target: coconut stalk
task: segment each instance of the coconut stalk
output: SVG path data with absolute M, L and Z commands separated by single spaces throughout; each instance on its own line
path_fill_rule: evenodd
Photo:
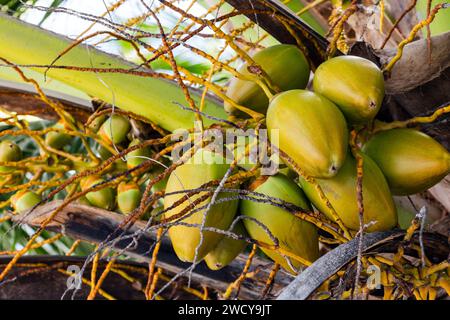
M 58 80 L 86 93 L 91 96 L 117 106 L 126 111 L 130 111 L 147 118 L 168 131 L 173 131 L 177 129 L 188 129 L 194 126 L 195 113 L 181 108 L 176 104 L 189 105 L 180 87 L 173 81 L 148 76 L 143 77 L 121 73 L 100 73 L 72 70 L 65 68 L 50 68 L 47 73 L 48 77 Z M 72 43 L 72 40 L 0 13 L 0 57 L 4 58 L 15 64 L 22 65 L 34 65 L 33 70 L 42 73 L 46 72 L 46 67 L 39 66 L 49 66 L 57 56 Z M 59 66 L 74 66 L 84 68 L 108 68 L 127 69 L 137 68 L 137 66 L 118 57 L 104 52 L 87 45 L 80 44 L 61 57 L 54 65 Z M 218 118 L 227 118 L 220 101 L 209 98 L 205 102 L 203 112 Z M 201 92 L 191 89 L 191 96 L 197 104 L 200 100 Z M 212 120 L 203 118 L 205 125 L 212 124 Z M 147 70 L 150 75 L 153 71 Z
M 355 238 L 350 241 L 326 253 L 296 277 L 278 296 L 277 300 L 306 300 L 324 281 L 337 272 L 344 266 L 356 258 L 358 249 L 358 238 Z M 396 253 L 405 235 L 404 231 L 393 230 L 381 232 L 375 232 L 364 236 L 361 250 L 365 253 L 373 252 L 384 253 Z M 431 233 L 424 233 L 420 235 L 417 232 L 413 234 L 411 241 L 414 245 L 418 246 L 420 241 L 419 237 L 423 237 L 423 244 L 426 248 L 427 253 L 433 252 L 433 256 L 437 256 L 441 259 L 445 259 L 449 252 L 448 243 L 445 237 Z M 415 255 L 414 251 L 407 248 L 407 254 L 411 256 Z

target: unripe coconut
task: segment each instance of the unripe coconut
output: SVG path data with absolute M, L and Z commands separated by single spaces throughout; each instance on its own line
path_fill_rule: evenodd
M 22 153 L 20 148 L 13 142 L 8 140 L 3 140 L 5 141 L 0 142 L 0 161 L 5 162 L 13 162 L 18 161 L 22 159 Z M 9 172 L 14 171 L 14 167 L 6 166 L 0 166 L 0 172 Z
M 114 191 L 111 187 L 107 187 L 96 191 L 88 192 L 85 196 L 92 205 L 101 208 L 108 210 L 112 210 L 115 205 L 115 198 Z M 104 180 L 98 176 L 89 176 L 81 180 L 80 184 L 82 191 L 84 191 L 93 186 L 100 183 L 104 182 Z
M 332 102 L 318 94 L 304 90 L 291 90 L 277 95 L 271 102 L 267 114 L 267 125 L 271 142 L 289 156 L 309 175 L 314 177 L 325 178 L 334 176 L 342 165 L 346 156 L 348 141 L 347 125 L 343 115 Z M 274 140 L 278 133 L 279 140 Z
M 247 242 L 243 240 L 237 240 L 227 236 L 224 236 L 213 250 L 208 253 L 205 257 L 205 261 L 208 267 L 212 270 L 218 270 L 226 266 L 234 260 L 240 253 L 244 251 L 245 247 L 247 246 Z M 243 224 L 241 221 L 238 221 L 233 228 L 232 232 L 238 235 L 248 236 Z
M 23 213 L 29 210 L 36 205 L 41 201 L 41 197 L 35 193 L 31 191 L 27 190 L 21 190 L 23 191 L 18 191 L 15 195 L 11 197 L 11 204 L 14 209 L 17 213 Z
M 117 202 L 119 210 L 124 214 L 128 214 L 135 210 L 139 206 L 141 199 L 142 195 L 141 191 L 139 187 L 136 183 L 132 182 L 121 182 L 118 187 L 117 192 Z
M 127 135 L 131 128 L 131 125 L 128 119 L 118 114 L 114 114 L 104 122 L 101 126 L 99 133 L 101 137 L 107 141 L 112 142 L 115 144 L 118 144 L 126 140 Z
M 108 149 L 103 146 L 99 144 L 98 144 L 96 149 L 97 151 L 98 156 L 103 160 L 107 160 L 109 158 L 113 155 Z
M 45 137 L 45 144 L 55 149 L 61 149 L 65 146 L 70 143 L 72 139 L 71 135 L 60 132 L 56 132 L 52 131 L 47 133 Z M 66 129 L 63 123 L 59 122 L 54 125 L 54 128 L 63 130 Z
M 81 197 L 76 200 L 76 203 L 83 205 L 89 206 L 93 205 L 89 202 L 89 200 L 84 196 Z
M 366 59 L 355 56 L 339 56 L 330 59 L 321 64 L 315 72 L 313 83 L 314 91 L 324 96 L 337 104 L 349 122 L 354 123 L 364 123 L 373 119 L 380 109 L 384 96 L 384 81 L 383 74 L 376 64 Z
M 164 172 L 165 168 L 161 167 L 159 164 L 155 164 L 151 169 L 149 173 L 148 174 L 148 178 L 142 185 L 143 189 L 147 188 L 148 184 L 163 172 Z M 169 175 L 152 185 L 151 190 L 152 193 L 162 192 L 165 191 L 170 175 Z
M 242 200 L 240 203 L 240 210 L 243 215 L 251 217 L 257 220 L 268 228 L 274 237 L 278 239 L 280 247 L 287 251 L 297 255 L 310 261 L 314 261 L 319 257 L 318 234 L 316 226 L 308 222 L 295 217 L 292 213 L 273 205 L 256 202 L 249 200 Z M 293 204 L 304 209 L 311 209 L 309 202 L 300 187 L 288 178 L 280 173 L 274 176 L 264 176 L 257 180 L 251 185 L 250 189 L 254 191 L 268 196 L 277 198 Z M 261 248 L 264 253 L 288 271 L 295 274 L 301 263 L 291 258 L 285 257 L 272 250 Z M 252 238 L 269 244 L 274 244 L 271 238 L 262 227 L 253 221 L 244 218 L 244 224 L 247 231 Z M 290 265 L 287 260 L 289 258 Z
M 149 147 L 144 147 L 131 152 L 127 154 L 127 167 L 130 169 L 139 165 L 150 158 L 151 153 Z M 129 147 L 135 146 L 141 144 L 142 142 L 138 139 L 134 139 L 129 145 Z
M 266 48 L 255 54 L 252 58 L 266 73 L 269 77 L 274 85 L 278 87 L 281 91 L 285 91 L 293 89 L 304 89 L 309 81 L 310 69 L 308 62 L 302 52 L 296 46 L 292 45 L 281 44 Z M 226 95 L 238 104 L 263 114 L 266 113 L 269 101 L 266 95 L 259 85 L 252 81 L 233 78 L 228 87 Z M 244 63 L 238 70 L 239 73 L 247 76 L 251 75 L 256 76 L 250 72 L 248 64 Z M 225 102 L 224 107 L 227 112 L 233 114 L 242 114 L 230 104 Z
M 161 212 L 164 210 L 164 206 L 163 205 L 159 205 L 156 207 L 151 209 L 144 213 L 144 215 L 140 218 L 144 220 L 148 220 L 152 217 L 153 217 L 152 222 L 160 222 L 164 214 Z
M 364 216 L 364 224 L 377 221 L 368 227 L 367 231 L 371 232 L 389 230 L 397 225 L 397 217 L 395 205 L 386 180 L 378 166 L 367 155 L 363 155 L 363 181 L 362 186 L 363 194 Z M 335 177 L 327 179 L 315 179 L 323 191 L 345 226 L 353 230 L 359 230 L 359 214 L 356 189 L 357 177 L 356 159 L 349 154 L 343 166 Z M 300 177 L 300 182 L 304 191 L 313 204 L 317 208 L 331 219 L 333 219 L 325 202 L 320 197 L 314 186 Z
M 450 173 L 450 153 L 434 139 L 423 133 L 417 130 L 411 129 L 398 128 L 379 132 L 372 137 L 363 147 L 363 152 L 365 153 L 375 161 L 385 176 L 388 183 L 393 194 L 398 195 L 407 195 L 421 192 L 428 189 L 443 179 L 446 175 Z
M 164 199 L 164 208 L 167 209 L 180 199 L 186 198 L 186 194 L 182 193 L 169 195 L 172 192 L 195 189 L 212 180 L 222 179 L 230 165 L 225 163 L 224 159 L 220 155 L 201 149 L 186 163 L 176 168 L 171 174 L 167 183 L 166 191 L 166 195 Z M 201 234 L 198 226 L 171 226 L 168 231 L 175 252 L 180 260 L 190 262 L 194 260 L 196 248 L 200 243 Z M 204 227 L 212 227 L 224 230 L 228 229 L 232 222 L 236 212 L 238 202 L 236 201 L 228 201 L 212 205 L 208 213 L 204 222 Z M 198 250 L 197 261 L 199 261 L 215 247 L 223 237 L 224 235 L 210 231 L 203 231 L 203 241 Z M 165 218 L 169 218 L 178 214 L 191 203 L 200 197 L 205 195 L 206 192 L 201 192 L 192 196 L 181 205 L 165 212 Z M 176 220 L 186 223 L 202 225 L 206 208 L 191 214 L 192 210 L 187 213 L 188 217 Z M 211 201 L 211 196 L 207 199 L 194 207 L 197 208 L 205 206 Z M 229 193 L 219 193 L 217 200 L 227 197 L 231 197 Z
M 167 183 L 169 179 L 169 177 L 165 177 L 153 185 L 151 190 L 155 193 L 156 192 L 164 191 L 167 185 Z M 151 176 L 153 176 L 152 174 Z
M 105 115 L 101 115 L 93 119 L 89 125 L 90 130 L 91 130 L 94 132 L 98 132 L 102 124 L 107 120 L 107 116 Z

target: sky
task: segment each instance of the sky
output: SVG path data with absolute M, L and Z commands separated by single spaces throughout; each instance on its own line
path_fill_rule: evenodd
M 91 22 L 63 13 L 53 13 L 43 22 L 42 27 L 48 30 L 74 38 L 91 25 Z M 74 10 L 99 16 L 103 14 L 110 5 L 116 2 L 116 0 L 66 0 L 62 6 Z M 128 0 L 106 18 L 108 18 L 117 23 L 126 21 L 127 18 L 138 16 L 147 10 L 142 4 L 140 0 Z M 46 12 L 31 9 L 26 11 L 22 16 L 21 19 L 34 24 L 38 24 L 42 19 Z M 202 14 L 206 10 L 201 6 L 196 4 L 188 11 L 196 16 Z M 169 25 L 173 23 L 173 18 L 163 14 L 159 14 L 159 18 L 164 26 Z M 104 44 L 100 48 L 103 50 L 114 53 L 119 53 L 117 46 Z M 53 0 L 40 0 L 35 4 L 38 6 L 49 7 Z M 158 0 L 145 0 L 145 3 L 153 8 L 158 6 Z M 90 33 L 104 29 L 106 28 L 97 23 L 91 30 Z M 182 0 L 177 5 L 182 8 L 187 6 L 191 1 Z M 96 41 L 92 39 L 91 43 Z

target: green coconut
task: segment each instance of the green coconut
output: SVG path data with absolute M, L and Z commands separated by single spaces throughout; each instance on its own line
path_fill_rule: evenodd
M 300 49 L 293 45 L 282 44 L 266 48 L 256 53 L 252 58 L 266 73 L 269 77 L 274 85 L 278 87 L 281 91 L 285 91 L 293 89 L 304 89 L 308 82 L 310 74 L 310 68 L 308 62 Z M 265 114 L 269 103 L 269 101 L 266 95 L 259 85 L 254 82 L 237 78 L 233 78 L 230 83 L 227 90 L 226 95 L 238 104 L 258 112 Z M 255 75 L 250 72 L 248 64 L 244 63 L 237 71 L 246 76 Z M 243 114 L 226 101 L 224 105 L 226 111 L 231 114 Z
M 230 165 L 225 163 L 225 160 L 219 155 L 212 152 L 201 149 L 187 162 L 176 168 L 171 174 L 167 183 L 166 190 L 166 195 L 164 198 L 164 208 L 168 209 L 182 198 L 186 198 L 186 194 L 181 193 L 177 194 L 171 194 L 169 193 L 197 188 L 212 180 L 222 179 Z M 203 231 L 203 240 L 200 246 L 201 234 L 198 226 L 185 226 L 177 225 L 169 228 L 168 232 L 175 252 L 182 261 L 192 262 L 194 260 L 196 248 L 198 247 L 197 261 L 203 259 L 219 242 L 223 238 L 222 234 L 211 231 Z M 233 201 L 227 201 L 212 205 L 204 220 L 205 208 L 192 214 L 191 209 L 189 214 L 179 220 L 184 223 L 190 224 L 201 225 L 204 221 L 204 226 L 227 230 L 231 224 L 236 213 L 238 201 Z M 183 204 L 176 207 L 165 212 L 165 218 L 169 218 L 178 214 L 191 203 L 206 193 L 201 192 L 188 198 Z M 211 196 L 197 205 L 194 208 L 205 206 L 211 201 Z M 218 200 L 231 195 L 228 193 L 221 193 L 217 198 Z
M 363 194 L 364 216 L 364 224 L 375 223 L 370 225 L 367 230 L 369 232 L 389 230 L 397 225 L 397 215 L 394 202 L 386 180 L 378 166 L 367 156 L 363 155 L 363 181 L 362 186 Z M 353 156 L 349 154 L 343 166 L 335 177 L 327 179 L 315 179 L 321 188 L 345 226 L 353 230 L 359 230 L 359 214 L 356 189 L 357 179 L 357 165 L 356 160 Z M 300 182 L 304 191 L 313 204 L 317 208 L 331 219 L 333 218 L 324 200 L 321 199 L 314 185 L 300 178 Z
M 47 133 L 45 137 L 45 144 L 55 149 L 61 149 L 63 148 L 71 142 L 72 138 L 72 136 L 68 134 L 60 132 L 58 132 L 52 131 Z M 64 130 L 66 129 L 63 123 L 59 122 L 54 125 L 54 128 Z
M 97 191 L 89 192 L 85 195 L 87 199 L 93 206 L 105 209 L 106 210 L 112 210 L 115 205 L 115 196 L 114 191 L 111 187 L 107 187 Z M 84 191 L 93 186 L 100 183 L 104 182 L 104 180 L 98 176 L 92 175 L 94 176 L 89 176 L 81 180 L 80 184 L 82 191 Z
M 23 191 L 18 191 L 11 199 L 11 204 L 14 209 L 17 213 L 23 213 L 29 210 L 39 203 L 41 201 L 41 197 L 35 193 L 31 191 L 27 190 L 21 190 Z
M 128 214 L 135 210 L 139 206 L 141 199 L 142 195 L 141 191 L 139 187 L 136 183 L 132 182 L 123 182 L 118 185 L 117 191 L 117 204 L 120 211 L 125 214 Z
M 312 262 L 316 260 L 319 256 L 318 233 L 317 227 L 306 221 L 299 219 L 291 213 L 279 207 L 268 204 L 256 202 L 249 200 L 242 200 L 240 203 L 240 210 L 242 214 L 257 220 L 268 228 L 273 236 L 278 239 L 279 245 L 285 250 Z M 250 188 L 255 192 L 261 193 L 267 196 L 274 197 L 293 204 L 301 208 L 309 210 L 311 209 L 309 202 L 300 187 L 291 180 L 282 174 L 278 174 L 273 176 L 264 176 L 254 182 Z M 291 258 L 285 257 L 273 250 L 261 248 L 263 252 L 273 260 L 278 263 L 286 270 L 295 274 L 302 263 Z M 247 231 L 252 238 L 265 243 L 274 244 L 273 240 L 260 225 L 249 219 L 244 219 L 244 224 Z
M 268 111 L 266 120 L 269 133 L 269 137 L 274 145 L 283 151 L 290 157 L 309 175 L 320 178 L 328 178 L 336 175 L 345 160 L 348 142 L 348 133 L 345 118 L 339 110 L 332 102 L 320 95 L 304 90 L 291 90 L 277 95 L 271 102 Z
M 0 161 L 3 162 L 13 162 L 20 161 L 22 158 L 22 152 L 18 145 L 13 142 L 8 140 L 5 140 L 0 142 Z M 14 171 L 15 168 L 10 166 L 0 166 L 0 172 L 9 172 Z
M 131 169 L 139 165 L 150 158 L 151 153 L 149 147 L 144 147 L 131 152 L 127 154 L 127 166 L 130 170 Z M 129 145 L 129 147 L 135 146 L 141 144 L 142 142 L 138 139 L 134 139 Z
M 335 103 L 341 110 L 344 114 L 347 120 L 352 123 L 365 123 L 372 120 L 378 112 L 381 106 L 384 96 L 384 80 L 382 71 L 372 61 L 356 56 L 339 56 L 330 59 L 321 64 L 316 70 L 313 81 L 313 87 L 315 92 L 324 96 Z
M 118 114 L 114 114 L 105 121 L 101 126 L 99 130 L 100 136 L 106 141 L 111 142 L 115 144 L 118 144 L 126 140 L 127 135 L 130 131 L 131 127 L 130 121 L 126 118 Z
M 215 248 L 206 255 L 204 259 L 208 267 L 212 270 L 219 270 L 224 267 L 230 263 L 242 252 L 243 252 L 247 245 L 247 242 L 243 240 L 239 240 L 226 236 L 224 236 L 220 241 Z M 248 236 L 243 224 L 240 219 L 235 225 L 232 232 L 238 235 L 244 236 Z
M 408 195 L 425 191 L 439 182 L 450 172 L 450 153 L 441 145 L 435 140 L 429 136 L 417 130 L 411 129 L 398 128 L 379 132 L 372 137 L 363 147 L 363 152 L 373 159 L 379 167 L 385 176 L 393 194 L 398 195 Z

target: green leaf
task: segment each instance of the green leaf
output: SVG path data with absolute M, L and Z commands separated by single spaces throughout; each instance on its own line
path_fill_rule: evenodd
M 444 8 L 439 10 L 430 26 L 431 35 L 433 36 L 450 31 L 450 8 Z M 420 21 L 424 20 L 427 16 L 427 0 L 420 0 L 417 2 L 416 9 Z M 431 10 L 435 6 L 440 3 L 445 3 L 449 1 L 442 0 L 438 1 L 433 1 L 432 3 Z M 424 26 L 423 31 L 425 37 L 427 33 L 427 28 Z

